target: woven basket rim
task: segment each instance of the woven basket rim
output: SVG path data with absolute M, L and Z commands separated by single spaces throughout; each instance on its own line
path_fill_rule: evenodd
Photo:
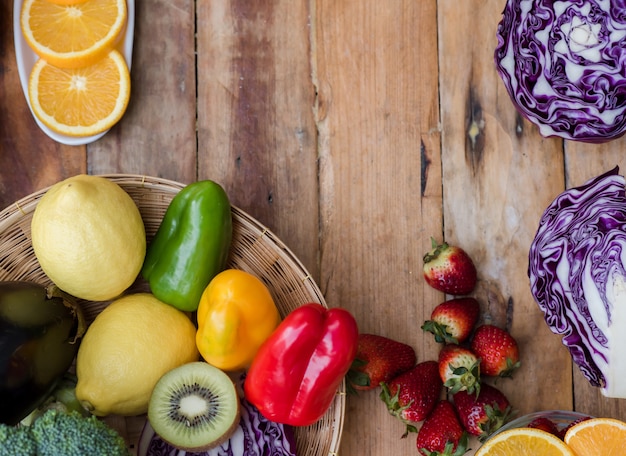
M 239 207 L 231 205 L 234 220 L 251 230 L 259 233 L 259 240 L 267 242 L 275 254 L 291 269 L 297 271 L 308 292 L 324 307 L 328 307 L 321 291 L 305 267 L 297 257 L 272 231 Z M 93 175 L 105 178 L 117 183 L 127 191 L 131 188 L 139 189 L 145 187 L 151 191 L 162 192 L 173 196 L 187 185 L 173 180 L 140 174 L 104 173 Z M 49 185 L 21 198 L 0 211 L 0 242 L 5 231 L 33 213 L 38 201 L 52 185 Z M 324 417 L 330 424 L 330 429 L 327 429 L 326 434 L 317 437 L 329 438 L 329 455 L 336 455 L 340 445 L 345 416 L 346 387 L 345 378 L 338 389 L 334 403 L 334 414 Z M 305 434 L 319 432 L 325 433 L 323 428 L 315 429 L 318 423 L 306 428 L 296 428 L 296 433 L 300 432 Z M 327 436 L 329 430 L 331 434 Z

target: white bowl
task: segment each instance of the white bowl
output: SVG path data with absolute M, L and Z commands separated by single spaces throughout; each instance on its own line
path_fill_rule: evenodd
M 488 440 L 494 436 L 506 430 L 518 428 L 527 427 L 534 420 L 542 417 L 547 418 L 554 423 L 559 431 L 563 430 L 573 422 L 585 418 L 591 418 L 591 415 L 573 411 L 559 410 L 546 410 L 532 413 L 519 417 L 507 423 L 489 436 L 486 440 Z

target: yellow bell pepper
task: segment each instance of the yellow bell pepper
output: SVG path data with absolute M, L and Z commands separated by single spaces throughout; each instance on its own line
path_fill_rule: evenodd
M 196 336 L 197 348 L 205 361 L 223 370 L 232 371 L 248 368 L 259 348 L 279 324 L 280 316 L 269 290 L 259 278 L 242 270 L 227 269 L 215 276 L 210 282 L 202 294 L 197 312 L 198 329 Z

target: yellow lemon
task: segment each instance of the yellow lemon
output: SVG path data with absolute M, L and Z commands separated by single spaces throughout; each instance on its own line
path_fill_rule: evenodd
M 175 308 L 160 301 L 150 293 L 136 293 L 115 300 L 98 315 L 88 329 L 81 343 L 76 360 L 76 371 L 77 377 L 76 396 L 94 415 L 103 416 L 111 414 L 130 416 L 146 413 L 152 391 L 158 380 L 167 372 L 178 366 L 200 359 L 195 343 L 195 327 L 187 315 Z
M 58 287 L 69 294 L 86 300 L 101 301 L 116 298 L 136 280 L 145 257 L 146 247 L 145 227 L 138 208 L 130 196 L 117 184 L 103 177 L 88 175 L 77 175 L 53 185 L 38 202 L 31 223 L 31 236 L 34 253 L 42 269 Z

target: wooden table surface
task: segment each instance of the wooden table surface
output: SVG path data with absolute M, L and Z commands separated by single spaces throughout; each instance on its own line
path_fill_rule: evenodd
M 511 331 L 521 345 L 522 366 L 513 380 L 498 383 L 520 414 L 545 409 L 576 409 L 593 415 L 626 418 L 626 401 L 605 398 L 580 375 L 558 337 L 550 332 L 529 291 L 526 256 L 541 213 L 558 193 L 622 163 L 624 139 L 598 146 L 544 138 L 516 113 L 493 66 L 494 35 L 505 0 L 311 0 L 241 1 L 152 0 L 137 2 L 131 102 L 123 119 L 102 139 L 87 146 L 66 146 L 53 142 L 35 125 L 20 87 L 13 44 L 12 1 L 0 3 L 0 207 L 76 173 L 131 173 L 163 177 L 185 183 L 208 178 L 221 182 L 235 204 L 267 226 L 287 244 L 316 279 L 329 306 L 341 306 L 354 313 L 361 331 L 394 337 L 415 347 L 420 361 L 436 358 L 438 346 L 419 327 L 444 296 L 425 285 L 421 273 L 422 255 L 429 249 L 431 236 L 462 246 L 476 260 L 480 281 L 476 294 L 488 315 Z M 341 454 L 347 456 L 417 454 L 414 435 L 402 440 L 403 425 L 389 415 L 375 392 L 347 399 Z

